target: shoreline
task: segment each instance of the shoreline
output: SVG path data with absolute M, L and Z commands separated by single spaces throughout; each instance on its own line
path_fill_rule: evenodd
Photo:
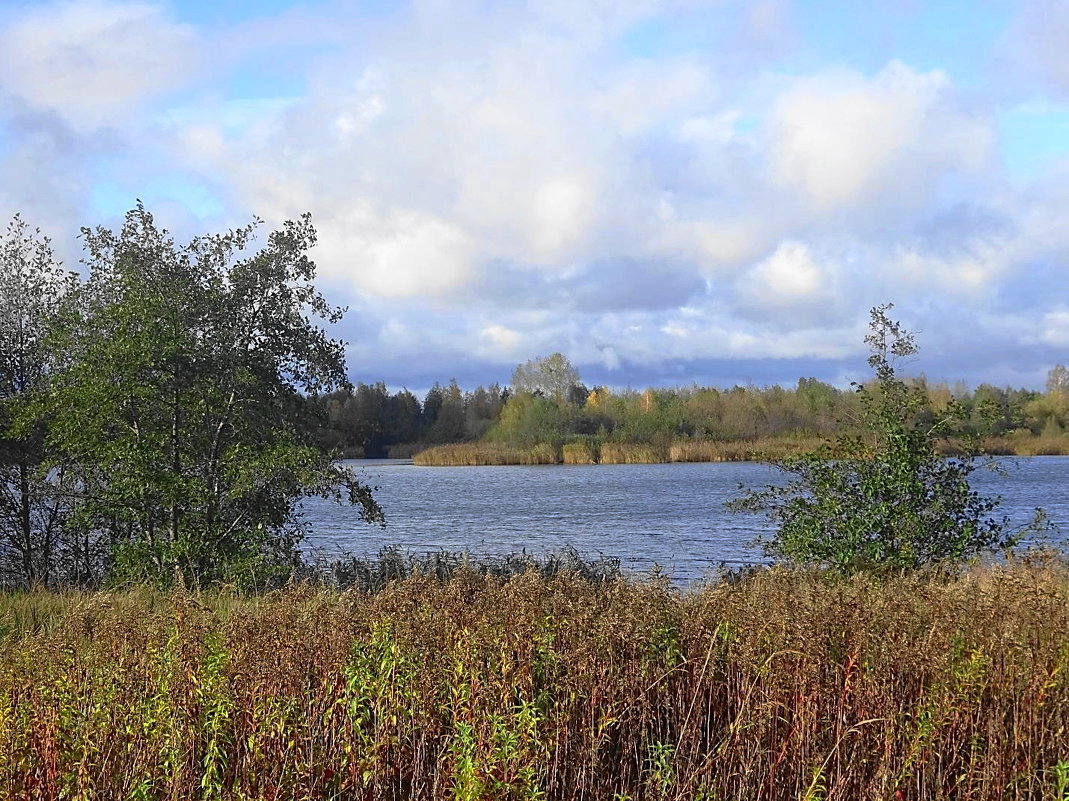
M 568 443 L 558 447 L 545 443 L 524 447 L 482 443 L 458 443 L 434 446 L 411 454 L 410 459 L 415 466 L 428 467 L 634 464 L 766 462 L 810 453 L 827 444 L 826 440 L 812 438 L 796 440 L 724 441 L 679 441 L 666 445 L 635 443 Z M 992 457 L 1027 458 L 1045 456 L 1069 456 L 1069 437 L 1050 438 L 999 437 L 984 441 L 982 455 Z M 945 457 L 961 456 L 963 451 L 946 442 L 940 450 Z

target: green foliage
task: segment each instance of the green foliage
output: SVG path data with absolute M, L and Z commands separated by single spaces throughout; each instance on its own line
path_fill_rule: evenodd
M 1005 521 L 991 516 L 1000 499 L 981 495 L 969 486 L 969 476 L 983 464 L 976 449 L 966 447 L 963 457 L 941 458 L 936 449 L 938 429 L 947 421 L 946 416 L 931 425 L 920 421 L 926 400 L 924 389 L 897 377 L 895 363 L 917 352 L 912 335 L 887 316 L 890 305 L 873 308 L 867 343 L 875 379 L 869 384 L 856 386 L 865 431 L 860 437 L 840 436 L 833 449 L 827 445 L 815 452 L 771 462 L 789 477 L 788 483 L 750 492 L 728 505 L 733 509 L 765 512 L 779 530 L 765 544 L 768 555 L 790 562 L 826 566 L 840 571 L 867 570 L 903 570 L 945 560 L 957 561 L 984 551 L 1008 548 L 1018 540 Z
M 543 396 L 520 392 L 510 397 L 502 410 L 497 422 L 490 430 L 487 437 L 491 441 L 526 446 L 544 443 L 557 447 L 575 430 L 574 421 L 580 416 L 574 408 L 562 406 Z
M 67 509 L 63 499 L 64 470 L 43 471 L 44 452 L 43 431 L 38 425 L 18 426 L 18 418 L 33 393 L 41 391 L 48 379 L 49 366 L 44 344 L 47 328 L 62 298 L 74 285 L 73 275 L 63 271 L 53 256 L 48 240 L 16 216 L 0 241 L 0 577 L 29 585 L 50 583 L 58 577 L 60 561 L 66 569 L 77 564 L 64 525 Z
M 346 383 L 342 342 L 330 340 L 312 318 L 336 322 L 343 311 L 329 306 L 311 284 L 316 269 L 305 253 L 316 241 L 308 215 L 271 234 L 263 248 L 247 256 L 255 226 L 196 239 L 179 247 L 140 204 L 127 215 L 122 231 L 83 229 L 90 279 L 67 297 L 48 342 L 58 367 L 32 410 L 48 427 L 48 443 L 55 457 L 76 471 L 80 490 L 75 522 L 109 547 L 115 576 L 170 581 L 178 570 L 189 581 L 225 581 L 256 585 L 292 568 L 301 531 L 293 522 L 294 503 L 304 494 L 317 494 L 358 503 L 366 520 L 381 520 L 381 513 L 368 490 L 317 446 L 305 395 L 328 391 Z

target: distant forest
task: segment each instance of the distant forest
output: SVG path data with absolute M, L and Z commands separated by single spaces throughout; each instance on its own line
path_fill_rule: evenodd
M 522 447 L 546 442 L 557 447 L 574 440 L 662 445 L 683 440 L 714 441 L 748 441 L 829 437 L 849 429 L 858 418 L 858 397 L 855 389 L 840 389 L 814 378 L 800 378 L 795 386 L 682 387 L 614 390 L 604 387 L 586 387 L 565 358 L 556 353 L 517 367 L 510 387 L 495 383 L 465 391 L 454 381 L 434 385 L 422 399 L 405 389 L 391 393 L 383 383 L 362 383 L 315 398 L 322 423 L 321 444 L 350 457 L 407 456 L 432 445 L 484 441 Z M 1045 392 L 980 384 L 974 388 L 916 377 L 913 382 L 925 388 L 932 421 L 954 402 L 958 408 L 958 434 L 971 434 L 990 439 L 1043 440 L 1058 453 L 1069 441 L 1069 370 L 1060 365 L 1050 371 Z

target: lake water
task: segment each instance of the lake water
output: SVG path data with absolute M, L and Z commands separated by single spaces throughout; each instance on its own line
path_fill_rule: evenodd
M 683 463 L 634 465 L 463 467 L 417 467 L 406 461 L 356 461 L 347 462 L 372 487 L 387 516 L 386 529 L 363 524 L 353 509 L 316 499 L 307 502 L 303 511 L 313 533 L 306 544 L 326 551 L 373 557 L 384 545 L 397 545 L 416 553 L 441 550 L 464 551 L 477 555 L 501 555 L 524 550 L 537 555 L 570 546 L 587 556 L 603 555 L 619 558 L 626 569 L 642 573 L 657 564 L 680 581 L 695 580 L 723 563 L 732 566 L 761 561 L 761 553 L 752 540 L 770 529 L 761 517 L 728 513 L 723 504 L 738 495 L 738 486 L 759 487 L 776 480 L 777 473 L 765 465 L 750 463 Z M 1005 476 L 982 469 L 973 474 L 975 489 L 1003 496 L 1001 512 L 1020 525 L 1029 521 L 1036 506 L 1042 506 L 1059 529 L 1047 538 L 1061 546 L 1069 542 L 1069 456 L 1004 460 Z

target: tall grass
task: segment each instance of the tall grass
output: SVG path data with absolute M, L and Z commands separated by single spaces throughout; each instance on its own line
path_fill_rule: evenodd
M 540 443 L 530 447 L 520 447 L 491 443 L 479 442 L 442 445 L 433 447 L 414 454 L 412 458 L 415 464 L 421 466 L 475 466 L 498 465 L 533 465 L 556 464 L 561 461 L 556 448 L 549 443 Z
M 680 440 L 673 443 L 668 454 L 672 462 L 719 462 L 752 461 L 764 459 L 773 459 L 798 455 L 818 449 L 824 441 L 815 438 L 762 438 L 751 440 Z
M 531 448 L 484 442 L 437 446 L 414 454 L 414 463 L 425 466 L 456 466 L 534 464 L 643 464 L 673 462 L 715 462 L 748 461 L 796 455 L 817 449 L 824 442 L 817 438 L 761 438 L 750 440 L 678 440 L 669 444 L 659 443 L 595 442 L 584 440 L 564 444 L 559 451 L 550 444 L 542 443 Z
M 1 599 L 3 611 L 40 603 L 50 624 L 6 631 L 0 652 L 0 791 L 5 798 L 182 799 L 912 799 L 1064 799 L 1069 773 L 1069 571 L 1064 564 L 1018 564 L 972 571 L 955 578 L 833 581 L 821 575 L 773 570 L 683 594 L 660 582 L 591 582 L 565 572 L 548 579 L 531 571 L 505 580 L 461 569 L 445 582 L 423 574 L 389 583 L 381 593 L 338 593 L 298 585 L 245 603 L 233 597 L 145 593 Z
M 608 442 L 599 443 L 586 439 L 565 444 L 559 449 L 547 443 L 529 447 L 483 442 L 436 446 L 422 450 L 418 444 L 390 451 L 391 456 L 413 456 L 415 464 L 433 466 L 502 465 L 517 464 L 622 464 L 672 462 L 718 462 L 755 461 L 784 458 L 814 451 L 827 441 L 818 437 L 766 437 L 736 440 L 712 440 L 694 439 L 676 440 L 669 445 L 640 443 Z M 984 450 L 993 455 L 1039 456 L 1046 455 L 1069 455 L 1069 436 L 1062 434 L 1033 434 L 1027 430 L 983 439 Z M 963 451 L 961 444 L 948 439 L 939 443 L 940 452 L 947 456 L 960 455 Z
M 669 461 L 667 446 L 651 443 L 632 443 L 606 442 L 601 445 L 600 452 L 600 464 L 637 464 L 660 463 Z
M 562 449 L 562 458 L 564 464 L 596 464 L 599 460 L 599 454 L 596 446 L 586 441 L 563 444 Z
M 1069 436 L 1062 434 L 1041 434 L 1035 435 L 1028 432 L 1016 432 L 1004 436 L 990 439 L 984 444 L 990 453 L 1023 456 L 1036 456 L 1069 455 Z

